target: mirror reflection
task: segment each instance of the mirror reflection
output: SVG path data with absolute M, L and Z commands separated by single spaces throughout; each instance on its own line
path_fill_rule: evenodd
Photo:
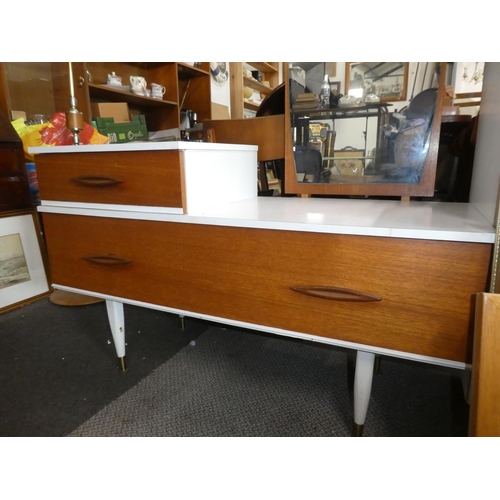
M 288 64 L 291 126 L 296 176 L 299 183 L 357 184 L 416 184 L 420 182 L 425 166 L 434 114 L 436 108 L 441 67 L 440 63 L 359 63 L 293 62 Z

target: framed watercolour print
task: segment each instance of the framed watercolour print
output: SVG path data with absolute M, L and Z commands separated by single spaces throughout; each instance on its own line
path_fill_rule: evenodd
M 50 290 L 48 284 L 41 235 L 36 212 L 32 211 L 12 212 L 0 214 L 0 313 L 23 304 L 41 296 L 48 294 Z

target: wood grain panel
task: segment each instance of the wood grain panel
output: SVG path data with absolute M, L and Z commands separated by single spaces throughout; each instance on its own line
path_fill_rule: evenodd
M 472 294 L 485 290 L 492 245 L 265 230 L 147 221 L 127 220 L 43 214 L 53 279 L 55 283 L 199 313 L 424 355 L 459 361 L 470 360 Z M 375 302 L 342 302 L 317 298 L 294 292 L 290 287 L 303 285 L 336 286 L 378 296 L 383 300 Z M 92 254 L 107 255 L 131 260 L 127 266 L 105 266 L 89 263 L 82 258 Z
M 78 154 L 42 154 L 36 156 L 38 184 L 44 200 L 135 205 L 145 206 L 182 207 L 181 178 L 181 151 L 147 151 L 129 152 L 105 152 Z M 91 176 L 110 178 L 120 180 L 117 184 L 105 187 L 88 186 L 71 179 Z
M 270 116 L 260 117 L 250 119 L 206 120 L 204 123 L 205 130 L 213 129 L 215 133 L 216 142 L 221 143 L 237 144 L 258 145 L 258 161 L 270 161 L 284 158 L 285 154 L 284 145 L 284 134 L 285 128 L 284 115 L 274 115 Z
M 498 361 L 500 354 L 500 339 L 499 335 L 500 315 L 500 295 L 488 293 L 479 293 L 476 299 L 476 312 L 471 385 L 469 429 L 469 436 L 478 437 L 500 437 L 500 373 Z

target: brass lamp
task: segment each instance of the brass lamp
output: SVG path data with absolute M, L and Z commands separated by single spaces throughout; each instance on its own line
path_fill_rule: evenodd
M 70 94 L 70 109 L 66 113 L 66 127 L 72 132 L 73 136 L 73 145 L 79 145 L 80 143 L 79 132 L 84 129 L 83 114 L 75 108 L 77 104 L 77 100 L 75 96 L 74 87 L 72 67 L 72 63 L 69 61 Z

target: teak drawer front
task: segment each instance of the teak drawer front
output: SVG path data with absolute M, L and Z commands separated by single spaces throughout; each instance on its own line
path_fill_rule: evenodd
M 472 331 L 471 313 L 473 294 L 485 289 L 492 245 L 282 231 L 51 214 L 43 214 L 53 283 L 194 312 L 396 350 L 463 362 L 470 359 L 469 342 Z M 381 297 L 381 302 L 351 302 L 322 299 L 295 292 L 290 287 L 298 285 L 328 285 L 351 289 Z M 84 258 L 95 255 L 93 263 Z
M 182 208 L 182 152 L 176 151 L 139 151 L 137 152 L 115 152 L 52 154 L 40 154 L 35 158 L 41 200 L 150 206 Z

